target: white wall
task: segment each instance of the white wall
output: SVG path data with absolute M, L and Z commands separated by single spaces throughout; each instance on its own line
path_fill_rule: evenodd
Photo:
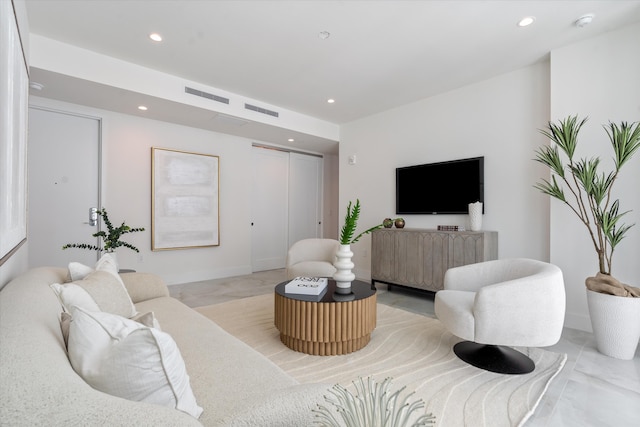
M 42 98 L 33 97 L 31 104 L 102 118 L 103 131 L 102 140 L 102 201 L 113 223 L 119 223 L 124 220 L 129 226 L 144 227 L 147 231 L 128 235 L 126 240 L 141 250 L 139 254 L 126 249 L 117 250 L 120 267 L 153 272 L 160 275 L 169 284 L 182 283 L 251 273 L 251 174 L 246 172 L 251 158 L 251 147 L 254 140 L 158 121 Z M 216 155 L 220 157 L 220 246 L 216 247 L 151 252 L 151 147 L 167 148 L 199 153 Z M 335 211 L 336 196 L 329 193 L 335 179 L 330 175 L 325 181 L 325 206 Z M 334 169 L 335 156 L 324 159 L 328 170 Z
M 547 123 L 549 115 L 549 63 L 544 62 L 504 75 L 347 124 L 341 128 L 340 159 L 340 219 L 349 200 L 360 199 L 362 207 L 359 229 L 365 229 L 381 222 L 386 217 L 395 217 L 395 167 L 478 156 L 485 156 L 485 212 L 482 229 L 499 231 L 499 257 L 528 257 L 548 261 L 548 199 L 532 187 L 545 168 L 533 161 L 534 151 L 545 139 L 536 131 Z M 467 225 L 468 215 L 406 215 L 407 228 L 435 228 L 439 224 Z M 370 235 L 353 245 L 356 276 L 365 279 L 370 278 Z M 429 187 L 447 183 L 433 182 L 424 185 L 424 197 L 429 197 Z M 358 157 L 356 165 L 347 165 L 347 157 L 354 154 Z
M 577 157 L 599 156 L 607 171 L 611 166 L 612 151 L 608 138 L 602 126 L 610 121 L 618 123 L 622 121 L 635 122 L 640 121 L 640 25 L 636 25 L 554 51 L 551 56 L 551 116 L 554 121 L 570 115 L 589 116 L 589 120 L 582 130 Z M 591 331 L 588 314 L 584 281 L 586 277 L 594 275 L 598 269 L 596 254 L 585 227 L 572 212 L 559 202 L 555 201 L 551 204 L 551 260 L 563 269 L 567 294 L 567 326 Z M 628 232 L 628 237 L 619 244 L 614 256 L 612 275 L 625 283 L 640 286 L 640 152 L 624 166 L 619 180 L 615 185 L 615 197 L 620 199 L 620 211 L 634 210 L 624 217 L 624 223 L 637 225 Z

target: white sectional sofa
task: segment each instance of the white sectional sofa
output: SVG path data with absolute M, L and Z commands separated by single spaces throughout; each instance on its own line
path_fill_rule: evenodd
M 323 401 L 323 395 L 331 384 L 300 384 L 259 353 L 229 334 L 214 323 L 170 296 L 167 287 L 156 275 L 143 273 L 129 273 L 120 275 L 138 312 L 153 312 L 162 329 L 175 340 L 183 359 L 197 403 L 204 410 L 198 419 L 179 410 L 155 404 L 131 401 L 94 390 L 75 372 L 69 360 L 60 326 L 61 304 L 49 285 L 64 282 L 68 273 L 64 268 L 43 267 L 31 270 L 10 282 L 0 292 L 0 425 L 13 426 L 93 426 L 97 425 L 114 426 L 307 426 L 313 424 L 314 416 L 311 409 Z

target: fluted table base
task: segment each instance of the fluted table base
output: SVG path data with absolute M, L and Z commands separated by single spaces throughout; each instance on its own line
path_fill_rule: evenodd
M 280 339 L 285 345 L 293 350 L 313 355 L 338 355 L 347 354 L 361 349 L 369 343 L 372 332 L 376 325 L 376 294 L 374 293 L 369 297 L 352 301 L 338 302 L 314 302 L 297 300 L 275 293 L 275 325 L 280 332 Z

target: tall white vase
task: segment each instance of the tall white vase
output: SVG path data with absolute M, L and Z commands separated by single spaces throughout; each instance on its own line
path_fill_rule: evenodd
M 481 230 L 482 224 L 482 218 L 483 202 L 476 202 L 468 204 L 468 208 L 470 224 L 470 231 L 477 231 Z
M 640 298 L 634 298 L 609 295 L 587 290 L 587 299 L 592 326 L 598 351 L 608 356 L 624 360 L 629 360 L 633 359 L 640 340 Z
M 353 256 L 353 253 L 350 249 L 350 245 L 343 245 L 341 244 L 336 254 L 336 261 L 333 266 L 338 270 L 334 273 L 333 278 L 336 282 L 337 287 L 336 292 L 340 294 L 351 294 L 351 282 L 355 279 L 355 275 L 352 271 L 354 264 L 351 260 Z

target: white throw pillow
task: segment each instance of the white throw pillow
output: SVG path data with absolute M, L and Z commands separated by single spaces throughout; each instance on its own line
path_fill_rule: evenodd
M 140 313 L 135 316 L 131 319 L 145 326 L 155 328 L 161 330 L 159 323 L 155 317 L 154 312 L 148 312 L 144 313 Z M 70 324 L 72 320 L 71 314 L 67 312 L 62 312 L 60 321 L 61 327 L 61 331 L 64 339 L 65 347 L 68 347 L 68 340 L 69 334 Z
M 75 305 L 90 311 L 103 311 L 119 315 L 130 318 L 137 314 L 135 307 L 124 285 L 119 277 L 103 270 L 96 270 L 85 277 L 84 279 L 69 283 L 62 284 L 56 283 L 52 284 L 51 287 L 58 297 L 65 310 L 70 313 Z
M 76 307 L 72 312 L 73 320 L 70 325 L 68 350 L 69 358 L 74 369 L 87 383 L 97 390 L 113 395 L 135 401 L 141 401 L 175 408 L 198 418 L 203 410 L 197 403 L 192 391 L 185 365 L 175 341 L 167 334 L 123 317 L 102 312 L 92 312 Z
M 91 273 L 97 270 L 106 271 L 119 277 L 117 261 L 114 255 L 110 253 L 105 253 L 97 262 L 95 266 L 91 267 L 78 262 L 70 262 L 68 265 L 69 275 L 70 281 L 74 281 L 83 279 Z

